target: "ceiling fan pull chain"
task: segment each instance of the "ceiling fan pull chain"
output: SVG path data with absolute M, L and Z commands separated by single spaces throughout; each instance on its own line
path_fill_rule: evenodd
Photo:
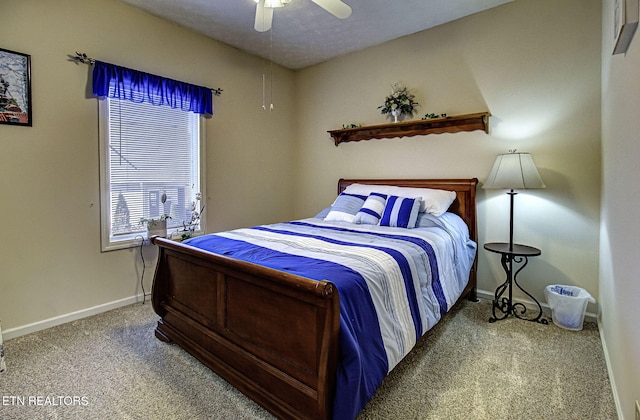
M 263 70 L 262 79 L 262 106 L 263 110 L 266 110 L 266 75 L 264 71 Z
M 274 111 L 273 98 L 273 61 L 272 57 L 273 49 L 273 29 L 271 29 L 269 34 L 270 40 L 270 49 L 269 72 L 269 79 L 270 87 L 269 85 L 270 91 L 269 95 L 270 97 L 270 111 Z
M 273 98 L 273 63 L 271 60 L 270 65 L 270 111 L 273 111 L 274 109 Z

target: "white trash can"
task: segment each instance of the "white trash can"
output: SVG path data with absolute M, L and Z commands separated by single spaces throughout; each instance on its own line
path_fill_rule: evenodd
M 559 327 L 575 331 L 582 330 L 585 312 L 588 302 L 595 303 L 595 299 L 585 290 L 579 287 L 562 285 L 548 285 L 544 291 L 546 300 L 550 307 L 552 312 L 552 321 Z

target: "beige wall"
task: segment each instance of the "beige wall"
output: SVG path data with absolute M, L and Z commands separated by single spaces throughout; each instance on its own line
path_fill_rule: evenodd
M 602 111 L 602 144 L 603 182 L 600 263 L 600 277 L 601 329 L 609 364 L 612 382 L 623 419 L 630 420 L 634 418 L 634 400 L 640 400 L 640 327 L 640 307 L 638 303 L 640 295 L 640 260 L 637 255 L 640 233 L 640 225 L 637 221 L 640 204 L 639 162 L 640 158 L 640 120 L 637 115 L 640 105 L 640 40 L 637 32 L 626 54 L 612 56 L 613 44 L 613 0 L 604 0 L 603 4 L 602 79 L 603 102 Z
M 70 62 L 67 55 L 79 50 L 101 60 L 197 84 L 225 89 L 223 95 L 215 100 L 215 116 L 206 122 L 207 207 L 205 213 L 210 231 L 258 223 L 272 222 L 292 216 L 292 177 L 293 141 L 291 115 L 293 111 L 293 72 L 276 67 L 274 76 L 278 93 L 277 114 L 262 111 L 262 61 L 114 0 L 23 0 L 3 6 L 0 30 L 0 47 L 32 55 L 33 124 L 31 128 L 0 125 L 0 191 L 2 203 L 0 211 L 4 241 L 0 255 L 0 316 L 5 331 L 131 297 L 142 292 L 139 285 L 142 268 L 138 249 L 100 253 L 97 99 L 86 95 L 90 67 Z M 147 256 L 145 288 L 150 291 L 154 265 L 154 248 L 144 249 Z
M 547 187 L 543 190 L 528 190 L 516 196 L 515 241 L 541 248 L 542 256 L 533 259 L 520 276 L 521 283 L 539 299 L 544 299 L 543 288 L 554 283 L 579 285 L 598 297 L 598 263 L 600 176 L 600 45 L 601 4 L 596 0 L 520 0 L 415 35 L 409 36 L 296 73 L 298 151 L 295 216 L 307 216 L 329 204 L 335 195 L 336 182 L 339 177 L 476 177 L 484 181 L 497 154 L 513 149 L 531 152 Z M 378 109 L 394 81 L 402 81 L 416 94 L 422 113 L 446 113 L 450 115 L 487 111 L 492 113 L 490 135 L 480 132 L 436 135 L 346 143 L 335 148 L 326 130 L 339 128 L 345 123 L 378 124 L 387 121 Z M 480 243 L 508 240 L 509 202 L 504 190 L 480 190 L 478 199 Z M 479 254 L 479 288 L 492 292 L 505 278 L 498 257 L 481 250 Z

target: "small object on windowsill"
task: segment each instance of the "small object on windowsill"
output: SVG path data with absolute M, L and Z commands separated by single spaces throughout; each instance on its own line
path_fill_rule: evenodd
M 172 240 L 177 242 L 181 242 L 191 237 L 190 232 L 186 231 L 175 231 L 171 233 L 170 238 Z
M 167 214 L 163 214 L 158 218 L 140 218 L 140 225 L 146 225 L 148 232 L 147 236 L 149 239 L 153 236 L 159 236 L 167 239 L 167 220 L 171 219 L 171 216 Z M 161 202 L 163 207 L 167 200 L 167 196 L 165 192 L 161 196 Z
M 203 204 L 201 208 L 198 203 L 202 201 L 202 195 L 199 191 L 195 196 L 195 200 L 191 204 L 191 218 L 188 223 L 183 221 L 183 228 L 171 234 L 171 240 L 180 241 L 180 242 L 195 236 L 199 236 L 205 232 L 197 230 L 200 228 L 200 219 L 205 207 Z
M 150 238 L 153 236 L 160 236 L 166 238 L 167 236 L 167 220 L 172 218 L 168 215 L 163 215 L 158 218 L 148 218 L 150 219 L 142 218 L 140 220 L 140 224 L 146 226 L 148 231 L 147 233 L 147 237 Z
M 182 242 L 188 239 L 204 235 L 206 233 L 203 231 L 189 231 L 177 230 L 179 231 L 175 231 L 170 234 L 168 239 L 178 242 Z

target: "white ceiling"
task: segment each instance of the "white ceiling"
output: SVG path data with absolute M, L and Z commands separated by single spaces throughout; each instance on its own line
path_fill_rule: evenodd
M 272 31 L 259 33 L 254 30 L 256 4 L 254 0 L 120 0 L 212 38 L 294 70 L 300 69 L 326 61 L 332 58 L 380 44 L 393 39 L 420 31 L 513 1 L 507 0 L 343 0 L 352 8 L 353 14 L 345 20 L 338 19 L 321 8 L 310 0 L 294 0 L 284 8 L 274 9 Z

